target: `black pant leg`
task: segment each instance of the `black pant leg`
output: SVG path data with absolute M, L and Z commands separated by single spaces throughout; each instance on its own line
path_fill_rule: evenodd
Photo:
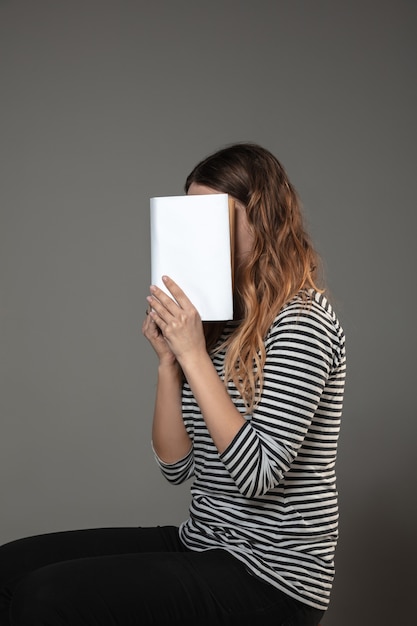
M 53 533 L 20 539 L 6 544 L 0 547 L 0 626 L 8 626 L 8 616 L 9 606 L 15 587 L 29 573 L 42 567 L 59 562 L 89 557 L 134 553 L 147 551 L 158 552 L 184 550 L 178 536 L 178 529 L 172 526 L 149 528 L 110 528 L 69 531 Z
M 88 558 L 56 563 L 31 572 L 17 585 L 11 602 L 10 619 L 11 626 L 147 626 L 252 626 L 259 623 L 263 626 L 316 626 L 321 613 L 307 607 L 303 609 L 300 603 L 250 575 L 242 564 L 229 554 L 221 550 L 212 550 L 204 552 L 149 552 Z
M 132 626 L 153 624 L 175 626 L 251 626 L 255 623 L 261 623 L 265 626 L 315 626 L 323 613 L 289 598 L 278 590 L 253 578 L 235 558 L 220 549 L 199 553 L 187 551 L 179 541 L 177 528 L 172 527 L 145 529 L 106 529 L 65 532 L 19 540 L 0 548 L 0 604 L 0 626 L 96 626 Z

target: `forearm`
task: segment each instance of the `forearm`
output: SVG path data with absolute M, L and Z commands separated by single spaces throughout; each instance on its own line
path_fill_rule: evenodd
M 246 422 L 244 418 L 234 405 L 223 382 L 220 378 L 207 352 L 202 352 L 190 359 L 184 359 L 181 365 L 188 382 L 201 411 L 207 427 L 220 455 L 226 449 Z
M 184 425 L 182 417 L 181 390 L 182 377 L 180 368 L 175 364 L 160 364 L 158 368 L 158 376 L 156 396 L 152 430 L 152 440 L 155 453 L 166 463 L 173 463 L 186 456 L 192 445 Z

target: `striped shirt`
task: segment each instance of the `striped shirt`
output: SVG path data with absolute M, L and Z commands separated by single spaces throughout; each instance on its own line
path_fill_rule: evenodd
M 250 572 L 300 601 L 322 610 L 327 608 L 334 575 L 334 555 L 338 534 L 338 511 L 335 466 L 345 379 L 345 352 L 343 331 L 327 299 L 321 294 L 311 291 L 311 299 L 307 303 L 298 295 L 279 312 L 265 339 L 266 357 L 262 395 L 259 402 L 226 450 L 219 454 L 209 434 L 199 408 L 187 383 L 183 387 L 183 420 L 194 447 L 187 456 L 173 464 L 157 461 L 164 475 L 171 483 L 178 484 L 194 476 L 189 518 L 180 527 L 180 539 L 190 550 L 225 549 L 245 564 Z M 235 386 L 229 382 L 228 391 L 237 409 L 244 415 L 244 404 Z M 212 359 L 218 374 L 222 376 L 225 353 L 220 351 Z M 231 334 L 236 327 L 236 322 L 227 322 L 222 339 Z

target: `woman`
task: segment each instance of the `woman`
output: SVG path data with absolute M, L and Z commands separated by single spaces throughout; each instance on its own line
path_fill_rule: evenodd
M 328 605 L 333 576 L 333 559 L 337 538 L 337 494 L 334 474 L 345 374 L 344 334 L 335 315 L 317 284 L 317 258 L 305 231 L 296 194 L 282 166 L 272 154 L 255 144 L 237 144 L 215 153 L 197 165 L 186 180 L 187 194 L 228 193 L 235 201 L 236 224 L 234 293 L 236 318 L 231 322 L 203 324 L 191 301 L 170 277 L 163 278 L 171 297 L 155 286 L 151 286 L 143 331 L 159 358 L 152 438 L 156 461 L 169 482 L 180 483 L 193 476 L 190 516 L 179 528 L 117 529 L 86 530 L 26 539 L 6 545 L 0 550 L 1 624 L 62 625 L 98 624 L 219 625 L 250 624 L 316 626 Z

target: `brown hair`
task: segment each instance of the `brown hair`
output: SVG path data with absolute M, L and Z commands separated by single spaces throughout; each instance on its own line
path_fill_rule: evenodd
M 255 407 L 261 393 L 263 380 L 262 372 L 266 357 L 264 343 L 265 336 L 279 310 L 299 292 L 308 303 L 308 288 L 324 291 L 317 286 L 318 257 L 305 230 L 298 197 L 282 165 L 268 150 L 251 143 L 239 143 L 222 149 L 200 162 L 187 177 L 185 191 L 194 183 L 207 186 L 219 192 L 226 193 L 241 202 L 246 209 L 246 215 L 253 237 L 252 249 L 243 273 L 238 295 L 243 311 L 243 320 L 222 347 L 227 346 L 225 362 L 225 382 L 232 380 L 242 396 L 249 412 Z M 219 338 L 222 326 L 205 323 L 207 347 L 210 351 Z

